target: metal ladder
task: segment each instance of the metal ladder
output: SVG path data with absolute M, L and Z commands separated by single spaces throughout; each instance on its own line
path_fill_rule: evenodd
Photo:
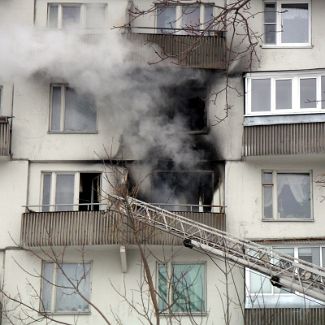
M 186 247 L 193 248 L 204 253 L 224 258 L 242 267 L 247 267 L 270 277 L 271 282 L 274 286 L 286 288 L 325 302 L 325 268 L 316 265 L 287 255 L 277 253 L 266 247 L 247 240 L 237 238 L 227 233 L 155 206 L 130 197 L 124 198 L 112 196 L 112 200 L 113 204 L 118 206 L 118 211 L 126 216 L 145 224 L 183 239 L 183 242 Z

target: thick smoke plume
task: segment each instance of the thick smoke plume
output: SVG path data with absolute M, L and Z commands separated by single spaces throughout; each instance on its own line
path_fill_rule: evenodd
M 1 42 L 0 62 L 1 70 L 1 77 L 3 81 L 24 79 L 41 78 L 47 83 L 63 81 L 67 83 L 79 93 L 92 95 L 96 102 L 97 109 L 109 112 L 109 120 L 106 125 L 114 130 L 118 129 L 123 139 L 123 148 L 119 152 L 120 157 L 109 157 L 113 159 L 123 157 L 125 149 L 132 156 L 145 162 L 148 172 L 157 167 L 158 161 L 163 160 L 171 160 L 173 164 L 172 169 L 196 167 L 201 160 L 206 158 L 206 150 L 193 141 L 193 137 L 188 133 L 184 115 L 175 114 L 171 119 L 166 112 L 166 107 L 173 104 L 165 90 L 180 87 L 191 79 L 203 84 L 206 80 L 206 75 L 197 70 L 183 69 L 176 66 L 158 65 L 148 65 L 150 49 L 141 51 L 143 57 L 139 58 L 139 53 L 134 45 L 130 42 L 117 31 L 111 31 L 101 35 L 82 35 L 78 32 L 46 31 L 25 28 L 5 26 L 0 34 Z M 107 139 L 106 146 L 110 143 L 111 139 Z

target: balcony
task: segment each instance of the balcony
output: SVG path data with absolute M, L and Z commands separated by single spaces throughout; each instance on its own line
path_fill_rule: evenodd
M 182 240 L 148 226 L 136 225 L 136 231 L 126 219 L 117 212 L 104 210 L 94 211 L 67 211 L 45 212 L 38 212 L 32 211 L 33 207 L 29 207 L 28 211 L 22 215 L 21 226 L 21 245 L 25 247 L 64 246 L 95 245 L 131 245 L 136 243 L 135 236 L 143 243 L 151 245 L 182 245 Z M 226 227 L 225 215 L 222 207 L 212 207 L 211 211 L 219 211 L 217 212 L 200 212 L 199 208 L 192 207 L 189 211 L 181 211 L 176 213 L 195 221 L 201 222 L 209 226 L 225 231 Z
M 247 157 L 252 156 L 279 155 L 291 155 L 302 154 L 325 153 L 325 122 L 316 122 L 314 123 L 304 123 L 282 124 L 266 125 L 244 126 L 243 142 L 243 156 Z
M 321 325 L 325 324 L 325 308 L 258 308 L 254 309 L 245 309 L 245 324 L 250 325 L 267 325 L 271 324 L 282 325 L 307 325 L 305 324 Z
M 126 34 L 128 39 L 134 43 L 136 47 L 136 52 L 142 53 L 144 45 L 155 45 L 159 47 L 159 51 L 158 52 L 155 46 L 152 51 L 153 57 L 153 62 L 158 62 L 166 60 L 172 60 L 175 64 L 186 67 L 193 68 L 213 69 L 222 70 L 226 69 L 226 50 L 224 32 L 212 31 L 213 35 L 202 35 L 203 32 L 196 35 L 180 35 L 168 33 L 143 33 L 129 32 Z
M 10 154 L 10 126 L 8 118 L 3 116 L 0 116 L 0 157 L 9 156 Z

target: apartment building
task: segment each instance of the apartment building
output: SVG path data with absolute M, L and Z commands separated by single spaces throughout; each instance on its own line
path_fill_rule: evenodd
M 186 248 L 178 238 L 155 229 L 130 227 L 111 204 L 110 195 L 127 193 L 144 201 L 236 236 L 266 245 L 277 251 L 325 267 L 325 222 L 321 219 L 324 202 L 324 114 L 325 68 L 322 63 L 324 53 L 322 19 L 325 6 L 322 0 L 252 0 L 242 6 L 243 1 L 166 2 L 110 0 L 71 1 L 67 0 L 10 0 L 0 4 L 1 35 L 3 40 L 0 118 L 0 206 L 1 226 L 0 245 L 2 324 L 28 324 L 33 321 L 72 324 L 139 324 L 156 322 L 154 303 L 156 299 L 161 324 L 325 324 L 325 314 L 322 303 L 298 293 L 273 287 L 267 277 L 221 259 Z M 231 8 L 237 4 L 242 17 L 235 17 Z M 224 6 L 228 6 L 227 16 L 221 14 Z M 155 294 L 149 291 L 151 278 Z

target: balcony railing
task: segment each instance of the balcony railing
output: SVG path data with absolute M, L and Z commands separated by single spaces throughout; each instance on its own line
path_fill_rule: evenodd
M 133 28 L 133 31 L 126 34 L 128 39 L 132 41 L 136 47 L 136 51 L 140 53 L 143 51 L 144 45 L 155 45 L 153 51 L 153 62 L 160 62 L 169 59 L 178 65 L 193 68 L 213 69 L 224 70 L 226 67 L 226 52 L 224 32 L 214 31 L 208 33 L 208 35 L 203 31 L 195 34 L 191 33 L 184 35 L 176 34 L 178 33 L 165 32 L 161 30 L 157 33 L 157 31 L 151 29 L 149 33 L 144 32 L 138 33 Z M 157 46 L 161 49 L 157 51 Z
M 0 116 L 0 157 L 3 156 L 9 156 L 10 152 L 10 126 L 9 121 L 7 117 Z
M 97 211 L 64 211 L 34 212 L 38 208 L 30 206 L 27 212 L 22 215 L 21 228 L 21 244 L 25 247 L 56 246 L 102 245 L 112 245 L 116 244 L 131 245 L 136 243 L 136 237 L 143 243 L 153 245 L 182 245 L 182 240 L 153 228 L 135 223 L 114 211 L 104 210 L 104 206 L 98 206 Z M 225 214 L 222 212 L 203 212 L 181 211 L 177 213 L 190 219 L 197 221 L 224 231 L 226 230 L 226 225 Z
M 245 309 L 245 325 L 268 325 L 272 324 L 279 325 L 325 325 L 325 308 L 261 308 L 254 309 Z
M 318 122 L 316 123 L 306 123 L 284 124 L 269 125 L 247 126 L 244 127 L 243 142 L 243 155 L 246 156 L 281 155 L 309 154 L 312 153 L 325 153 L 325 122 Z

